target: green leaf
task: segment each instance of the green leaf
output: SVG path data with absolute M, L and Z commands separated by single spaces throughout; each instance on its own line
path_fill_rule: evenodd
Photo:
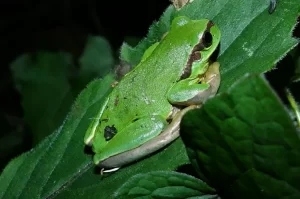
M 30 127 L 33 135 L 33 143 L 36 144 L 46 136 L 55 130 L 61 123 L 64 119 L 74 99 L 67 77 L 68 68 L 71 64 L 71 57 L 69 54 L 63 53 L 37 52 L 39 53 L 25 54 L 16 59 L 11 65 L 12 72 L 16 86 L 19 91 L 22 95 L 22 105 L 24 112 L 24 116 L 25 120 Z
M 239 178 L 231 187 L 227 194 L 231 198 L 248 198 L 250 199 L 255 198 L 274 199 L 278 198 L 279 199 L 285 198 L 286 199 L 295 199 L 299 198 L 299 192 L 292 186 L 287 182 L 282 181 L 275 178 L 266 173 L 258 171 L 254 169 L 250 169 Z M 272 182 L 272 186 L 269 185 L 270 182 Z
M 141 39 L 140 37 L 130 36 L 125 36 L 124 38 L 124 42 L 125 42 L 130 45 L 133 46 L 138 44 Z
M 4 170 L 0 178 L 0 198 L 47 198 L 55 195 L 62 191 L 63 189 L 93 166 L 90 156 L 84 153 L 84 149 L 83 136 L 88 125 L 107 95 L 112 90 L 110 85 L 114 80 L 111 76 L 107 76 L 105 79 L 93 81 L 80 95 L 73 106 L 71 112 L 63 123 L 59 129 L 45 139 L 33 149 L 10 162 L 8 166 Z
M 249 75 L 239 82 L 226 92 L 222 93 L 214 98 L 207 101 L 204 106 L 200 109 L 187 113 L 182 122 L 181 131 L 181 135 L 186 147 L 191 161 L 194 167 L 201 178 L 213 187 L 220 193 L 226 193 L 232 198 L 233 193 L 239 198 L 292 198 L 291 195 L 296 195 L 300 197 L 300 152 L 299 128 L 297 130 L 283 104 L 282 104 L 264 79 L 257 75 Z M 239 186 L 253 193 L 248 197 L 244 192 L 236 189 Z M 251 184 L 249 180 L 248 187 L 246 179 L 256 182 Z M 246 175 L 251 169 L 256 169 Z M 262 187 L 262 189 L 257 189 L 257 187 Z M 261 195 L 265 197 L 258 197 Z
M 107 40 L 101 37 L 93 36 L 89 36 L 87 40 L 87 42 L 84 51 L 79 60 L 80 65 L 80 69 L 79 74 L 83 75 L 84 76 L 93 76 L 88 78 L 88 82 L 89 80 L 95 77 L 102 77 L 106 75 L 111 69 L 114 63 L 114 60 L 112 54 L 112 50 Z
M 274 13 L 269 15 L 268 10 L 270 0 L 261 1 L 253 0 L 223 0 L 215 1 L 195 0 L 191 3 L 184 7 L 177 13 L 173 7 L 169 7 L 161 18 L 159 22 L 154 23 L 150 28 L 146 39 L 142 40 L 134 49 L 124 44 L 121 50 L 121 58 L 135 66 L 141 58 L 145 50 L 152 44 L 161 40 L 162 36 L 169 30 L 172 19 L 177 16 L 184 15 L 194 19 L 209 18 L 221 29 L 221 40 L 219 56 L 218 60 L 221 65 L 220 69 L 222 81 L 219 91 L 223 91 L 228 88 L 245 73 L 260 73 L 265 72 L 273 68 L 278 61 L 290 50 L 300 42 L 292 37 L 292 34 L 300 8 L 300 0 L 290 1 L 280 1 Z
M 85 87 L 88 82 L 97 77 L 100 77 L 108 73 L 111 69 L 114 63 L 111 50 L 108 42 L 101 37 L 89 37 L 83 54 L 79 59 L 80 64 L 79 69 L 75 68 L 73 62 L 72 58 L 69 54 L 61 52 L 40 52 L 22 55 L 15 60 L 11 65 L 12 73 L 14 77 L 15 84 L 22 96 L 22 106 L 24 110 L 25 120 L 29 125 L 33 136 L 33 143 L 36 144 L 46 136 L 53 132 L 62 122 L 70 109 L 71 105 L 80 91 Z
M 174 170 L 178 167 L 176 166 L 185 164 L 188 160 L 187 155 L 186 157 L 185 149 L 180 139 L 179 139 L 162 151 L 143 160 L 126 167 L 122 168 L 116 172 L 111 174 L 108 174 L 103 177 L 100 176 L 100 171 L 95 172 L 95 166 L 94 166 L 77 179 L 64 190 L 60 191 L 56 198 L 81 198 L 85 199 L 86 197 L 98 199 L 99 198 L 114 198 L 113 196 L 117 189 L 131 177 L 138 173 L 143 173 L 153 171 L 158 171 L 162 170 L 169 171 Z M 171 157 L 170 154 L 177 154 Z M 161 160 L 164 160 L 164 163 L 161 163 Z
M 216 193 L 214 189 L 210 187 L 202 181 L 198 179 L 188 175 L 176 172 L 166 171 L 155 171 L 157 172 L 152 172 L 141 174 L 136 175 L 131 178 L 116 192 L 115 197 L 118 198 L 130 199 L 131 198 L 166 198 L 170 199 L 173 198 L 180 199 L 193 198 L 195 197 L 204 199 L 205 198 L 217 198 Z

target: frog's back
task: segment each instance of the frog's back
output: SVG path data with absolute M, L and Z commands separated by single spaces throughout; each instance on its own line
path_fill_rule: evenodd
M 166 117 L 171 110 L 171 106 L 167 99 L 167 92 L 180 77 L 182 72 L 178 67 L 171 67 L 165 64 L 168 63 L 173 65 L 177 64 L 175 58 L 173 62 L 168 61 L 165 63 L 165 60 L 161 57 L 169 57 L 171 52 L 170 51 L 166 52 L 164 50 L 160 57 L 151 56 L 151 59 L 147 59 L 140 65 L 136 66 L 136 68 L 129 73 L 121 80 L 113 91 L 111 96 L 114 97 L 109 100 L 107 110 L 103 113 L 103 117 L 109 117 L 112 123 L 111 124 L 121 123 L 125 122 L 126 123 L 147 115 L 157 114 Z M 157 51 L 152 53 L 160 52 L 157 48 Z
M 102 118 L 106 121 L 101 124 L 102 128 L 114 125 L 119 131 L 118 127 L 122 128 L 127 124 L 142 117 L 153 115 L 160 115 L 166 118 L 170 112 L 172 108 L 171 104 L 167 101 L 167 92 L 180 78 L 186 65 L 188 57 L 192 47 L 189 41 L 184 39 L 189 37 L 184 29 L 179 29 L 183 32 L 173 36 L 171 31 L 164 40 L 159 44 L 148 58 L 138 65 L 121 80 L 111 94 L 106 109 L 103 113 Z M 193 35 L 195 40 L 199 39 L 199 35 Z M 172 37 L 180 37 L 174 40 Z M 193 26 L 187 28 L 192 28 Z

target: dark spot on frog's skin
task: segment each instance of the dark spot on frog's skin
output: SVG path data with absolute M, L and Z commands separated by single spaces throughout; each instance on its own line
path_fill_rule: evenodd
M 132 123 L 138 120 L 138 118 L 136 118 L 132 120 Z
M 104 137 L 106 141 L 108 141 L 114 137 L 117 133 L 117 130 L 114 126 L 114 125 L 110 126 L 106 126 L 104 130 Z
M 196 61 L 201 59 L 201 55 L 199 51 L 196 51 L 196 52 L 192 54 L 192 60 L 195 61 Z
M 125 97 L 123 97 L 123 99 L 128 99 Z
M 131 78 L 131 83 L 133 83 L 135 81 L 136 75 Z M 135 72 L 135 70 L 132 71 Z
M 110 120 L 108 118 L 105 118 L 100 121 L 107 122 Z
M 118 95 L 115 99 L 114 105 L 117 106 L 119 102 L 119 97 Z
M 277 3 L 277 1 L 275 0 L 270 0 L 269 9 L 268 10 L 269 14 L 271 14 L 275 11 Z

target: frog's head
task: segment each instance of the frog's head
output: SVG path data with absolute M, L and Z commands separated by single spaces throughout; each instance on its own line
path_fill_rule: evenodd
M 182 38 L 180 39 L 184 40 L 191 45 L 194 49 L 193 51 L 195 51 L 200 52 L 201 56 L 201 60 L 208 60 L 212 54 L 216 49 L 220 43 L 221 33 L 219 29 L 211 20 L 205 19 L 196 20 L 192 20 L 187 17 L 183 16 L 178 16 L 180 17 L 177 17 L 172 21 L 171 30 L 176 29 L 178 30 L 175 32 L 181 32 Z
M 205 19 L 196 20 L 192 20 L 184 16 L 179 16 L 174 19 L 171 26 L 171 32 L 176 32 L 177 41 L 181 41 L 182 45 L 184 45 L 188 56 L 187 67 L 185 72 L 183 76 L 188 76 L 192 73 L 197 74 L 202 73 L 206 71 L 209 64 L 209 60 L 212 55 L 216 50 L 220 42 L 221 33 L 219 29 L 211 20 Z
M 197 35 L 193 35 L 194 39 L 195 37 L 195 43 L 198 39 L 198 43 L 194 46 L 194 51 L 200 51 L 201 55 L 201 59 L 204 61 L 208 61 L 211 56 L 216 50 L 220 42 L 221 34 L 221 33 L 218 27 L 210 20 L 206 19 L 202 19 L 202 20 L 193 21 L 193 26 L 198 29 Z

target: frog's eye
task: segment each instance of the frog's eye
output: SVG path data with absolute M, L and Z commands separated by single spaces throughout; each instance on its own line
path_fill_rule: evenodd
M 205 31 L 202 39 L 203 44 L 205 48 L 207 48 L 211 46 L 212 44 L 213 38 L 211 33 L 207 31 Z

